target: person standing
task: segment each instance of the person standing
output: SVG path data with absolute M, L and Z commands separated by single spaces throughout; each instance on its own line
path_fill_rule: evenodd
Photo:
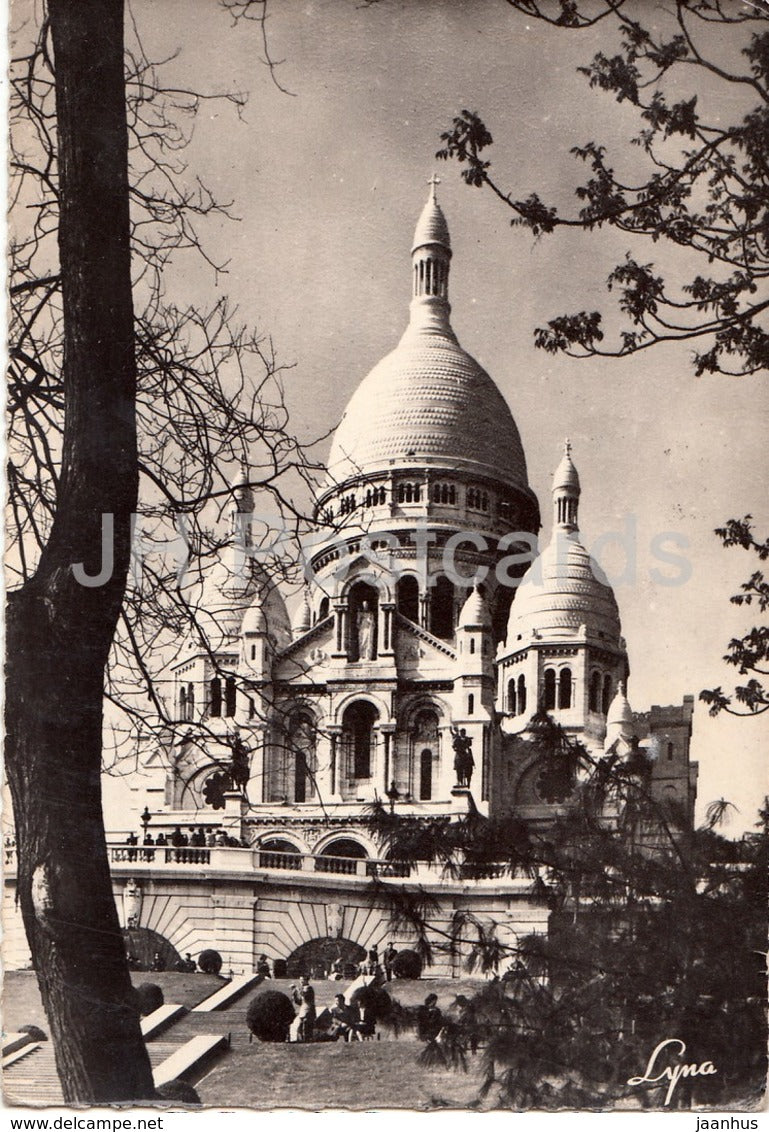
M 392 981 L 393 975 L 393 964 L 398 952 L 394 947 L 392 942 L 390 940 L 383 954 L 383 961 L 387 982 Z
M 290 1030 L 290 1041 L 313 1042 L 316 1015 L 315 994 L 307 975 L 302 975 L 299 989 L 293 983 L 291 987 L 293 1003 L 298 1007 L 297 1014 Z

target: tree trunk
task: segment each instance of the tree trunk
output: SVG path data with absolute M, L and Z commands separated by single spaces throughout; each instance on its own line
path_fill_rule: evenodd
M 141 1035 L 112 891 L 105 843 L 100 784 L 104 671 L 125 589 L 129 555 L 130 521 L 137 495 L 134 355 L 129 240 L 129 217 L 122 0 L 48 0 L 55 66 L 60 189 L 59 243 L 64 327 L 63 379 L 65 403 L 63 458 L 55 519 L 36 574 L 8 600 L 7 639 L 6 761 L 14 809 L 18 850 L 18 897 L 54 1044 L 58 1069 L 66 1102 L 97 1103 L 147 1099 L 154 1095 L 150 1065 Z M 114 532 L 112 569 L 100 585 L 83 585 L 71 568 L 80 562 L 88 575 L 101 571 L 103 516 L 111 516 Z

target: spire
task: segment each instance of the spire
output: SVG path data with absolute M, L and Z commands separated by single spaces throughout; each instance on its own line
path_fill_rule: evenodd
M 555 528 L 559 528 L 568 532 L 576 532 L 578 528 L 578 503 L 581 490 L 579 476 L 571 458 L 571 441 L 567 438 L 564 443 L 564 454 L 555 474 L 552 489 L 554 508 L 553 524 Z
M 449 322 L 450 306 L 448 300 L 449 267 L 451 256 L 451 244 L 447 222 L 437 199 L 436 189 L 441 180 L 434 174 L 428 181 L 430 188 L 428 198 L 416 226 L 412 248 L 412 295 L 410 324 L 404 337 L 409 337 L 413 334 L 435 334 L 456 340 Z
M 229 512 L 229 527 L 231 539 L 235 541 L 242 540 L 244 546 L 248 547 L 252 546 L 252 518 L 255 505 L 254 494 L 249 481 L 249 470 L 245 461 L 231 489 L 232 496 Z

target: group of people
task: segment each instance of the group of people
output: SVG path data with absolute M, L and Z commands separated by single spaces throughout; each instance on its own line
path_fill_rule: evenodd
M 445 1013 L 439 1008 L 437 994 L 431 993 L 426 996 L 423 1004 L 417 1008 L 417 1037 L 424 1042 L 439 1042 L 453 1028 L 455 1033 L 459 1031 L 473 1054 L 477 1051 L 479 1035 L 475 1011 L 472 1004 L 465 995 L 459 994 Z
M 317 1014 L 314 990 L 307 975 L 302 975 L 299 986 L 291 984 L 292 999 L 296 1009 L 296 1015 L 289 1029 L 289 1042 L 363 1041 L 375 1033 L 375 1020 L 370 1002 L 364 999 L 359 1003 L 348 1003 L 344 993 L 335 994 L 333 1005 Z
M 244 843 L 219 829 L 215 830 L 202 827 L 190 827 L 187 834 L 177 825 L 169 835 L 160 831 L 155 838 L 149 830 L 145 832 L 140 846 L 139 839 L 136 833 L 132 832 L 126 837 L 127 861 L 143 860 L 149 862 L 154 861 L 156 849 L 170 847 L 176 850 L 187 848 L 242 847 Z M 182 856 L 178 853 L 174 855 L 177 860 Z

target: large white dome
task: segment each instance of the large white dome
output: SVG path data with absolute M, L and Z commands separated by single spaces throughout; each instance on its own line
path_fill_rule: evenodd
M 507 404 L 489 375 L 454 339 L 434 334 L 413 335 L 377 364 L 354 393 L 334 437 L 329 459 L 329 476 L 338 484 L 359 473 L 386 469 L 391 465 L 441 464 L 451 468 L 466 469 L 527 490 L 528 485 L 526 464 L 519 433 Z
M 615 596 L 600 567 L 580 542 L 576 532 L 558 529 L 549 545 L 529 568 L 516 592 L 509 615 L 507 641 L 508 649 L 537 635 L 544 638 L 558 636 L 565 632 L 577 634 L 584 625 L 588 634 L 605 640 L 607 644 L 619 646 L 621 633 L 620 618 Z
M 330 483 L 340 484 L 361 474 L 397 467 L 441 466 L 491 478 L 529 493 L 525 458 L 519 434 L 509 407 L 491 377 L 459 344 L 449 322 L 448 282 L 451 253 L 447 222 L 435 199 L 434 189 L 418 221 L 412 251 L 413 291 L 409 325 L 398 346 L 372 369 L 353 395 L 333 440 L 328 463 Z

